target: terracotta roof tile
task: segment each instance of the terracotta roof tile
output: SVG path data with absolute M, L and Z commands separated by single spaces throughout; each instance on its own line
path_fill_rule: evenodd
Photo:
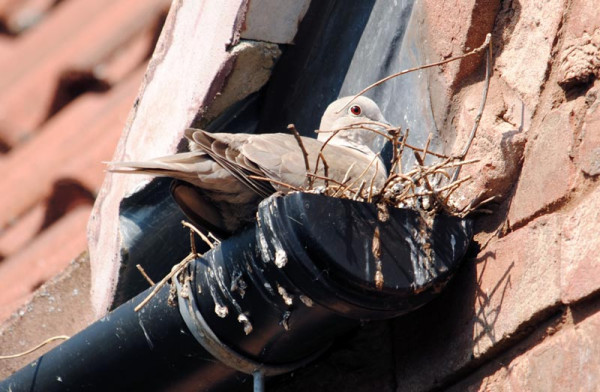
M 87 24 L 89 24 L 92 18 L 108 5 L 108 0 L 68 0 L 60 3 L 47 18 L 27 32 L 12 39 L 11 57 L 0 57 L 0 88 L 5 88 L 7 84 L 26 76 L 36 67 L 44 62 L 46 58 L 62 48 L 69 43 L 71 38 Z
M 6 32 L 9 20 L 16 21 L 29 11 L 36 24 L 14 36 L 0 34 L 0 174 L 0 269 L 0 321 L 22 304 L 39 285 L 60 271 L 75 257 L 87 248 L 86 227 L 92 203 L 104 177 L 103 161 L 110 160 L 134 101 L 170 0 L 138 0 L 0 0 L 0 20 Z
M 41 64 L 6 86 L 0 95 L 0 105 L 1 111 L 0 137 L 7 145 L 14 146 L 30 134 L 58 109 L 65 104 L 65 96 L 78 94 L 63 89 L 84 90 L 103 90 L 109 86 L 95 78 L 94 69 L 108 59 L 120 48 L 136 37 L 138 33 L 152 23 L 165 7 L 165 0 L 138 1 L 134 0 L 123 0 L 106 7 L 79 30 L 74 32 L 60 48 L 49 55 Z
M 5 30 L 12 34 L 18 34 L 38 23 L 57 2 L 56 0 L 22 0 L 18 1 L 11 0 L 3 2 L 5 7 L 0 8 L 0 22 Z
M 13 225 L 6 230 L 0 232 L 0 260 L 4 259 L 13 254 L 32 241 L 41 229 L 46 211 L 46 207 L 43 203 L 39 203 L 33 208 L 29 210 Z
M 92 207 L 88 205 L 82 205 L 71 212 L 62 219 L 43 232 L 35 241 L 18 253 L 0 262 L 0 287 L 2 287 L 2 294 L 0 298 L 0 321 L 4 320 L 23 303 L 39 285 L 51 278 L 61 271 L 87 247 L 86 226 Z
M 0 162 L 0 172 L 7 173 L 0 178 L 0 189 L 8 189 L 10 192 L 0 192 L 0 229 L 4 228 L 23 214 L 39 200 L 48 196 L 53 183 L 60 178 L 69 177 L 77 178 L 94 190 L 99 188 L 103 175 L 103 166 L 100 161 L 110 159 L 142 79 L 143 70 L 141 69 L 129 76 L 128 80 L 106 94 L 87 94 L 81 97 L 47 123 L 38 136 L 7 154 Z M 90 176 L 90 172 L 98 173 L 94 176 Z

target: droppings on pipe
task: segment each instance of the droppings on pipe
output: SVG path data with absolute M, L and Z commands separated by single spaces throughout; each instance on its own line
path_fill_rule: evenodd
M 217 303 L 215 303 L 215 309 L 214 307 L 215 314 L 221 318 L 225 318 L 228 315 L 229 311 L 227 307 L 219 304 Z
M 248 317 L 244 313 L 240 313 L 242 314 L 239 314 L 237 320 L 243 325 L 243 329 L 245 334 L 248 335 L 252 332 L 253 328 L 253 327 Z
M 280 325 L 287 331 L 291 330 L 290 329 L 289 324 L 289 320 L 291 316 L 291 312 L 289 311 L 285 311 L 282 316 L 282 320 L 280 321 Z
M 286 265 L 288 260 L 287 255 L 284 249 L 282 248 L 276 248 L 275 257 L 275 261 L 274 259 L 275 264 L 278 268 L 282 268 Z
M 217 315 L 222 318 L 226 317 L 229 312 L 228 308 L 222 302 L 220 297 L 217 292 L 216 285 L 211 283 L 216 281 L 217 278 L 212 268 L 208 267 L 205 271 L 205 279 L 208 284 L 210 294 L 215 304 L 214 310 Z
M 284 301 L 284 303 L 288 306 L 292 306 L 293 304 L 293 296 L 288 293 L 282 286 L 278 285 L 277 284 L 278 292 Z
M 308 307 L 312 307 L 314 304 L 312 300 L 308 297 L 304 295 L 299 295 L 299 298 L 302 303 Z
M 384 280 L 384 278 L 382 270 L 382 264 L 381 260 L 377 259 L 375 263 L 376 263 L 375 282 L 376 288 L 380 290 L 383 288 Z
M 237 270 L 232 274 L 231 281 L 230 290 L 233 292 L 238 292 L 241 298 L 244 298 L 245 294 L 245 291 L 248 287 L 246 282 L 244 281 L 242 277 L 243 273 L 241 271 Z
M 269 282 L 264 282 L 263 286 L 264 286 L 267 291 L 272 295 L 275 295 L 275 293 L 272 287 Z

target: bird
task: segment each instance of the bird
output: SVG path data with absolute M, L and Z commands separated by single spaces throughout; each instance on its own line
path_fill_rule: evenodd
M 183 212 L 194 224 L 203 228 L 219 238 L 226 238 L 255 220 L 259 202 L 277 191 L 285 194 L 298 189 L 306 189 L 310 179 L 307 175 L 306 161 L 312 173 L 317 166 L 316 175 L 325 176 L 324 160 L 327 166 L 327 177 L 333 181 L 351 183 L 363 178 L 381 189 L 387 177 L 386 169 L 379 155 L 385 140 L 383 136 L 371 129 L 382 130 L 387 122 L 377 104 L 366 96 L 340 98 L 330 104 L 326 109 L 321 119 L 317 138 L 300 137 L 301 143 L 290 133 L 251 134 L 245 133 L 210 133 L 199 129 L 189 128 L 183 133 L 188 140 L 190 151 L 143 161 L 121 162 L 109 162 L 108 170 L 117 173 L 133 173 L 175 178 L 171 188 L 171 194 Z M 324 187 L 325 181 L 315 176 L 313 187 Z

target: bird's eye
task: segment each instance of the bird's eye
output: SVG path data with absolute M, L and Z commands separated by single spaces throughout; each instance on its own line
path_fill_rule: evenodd
M 361 107 L 357 105 L 353 105 L 353 106 L 349 108 L 349 111 L 352 115 L 357 116 L 361 115 L 362 111 Z

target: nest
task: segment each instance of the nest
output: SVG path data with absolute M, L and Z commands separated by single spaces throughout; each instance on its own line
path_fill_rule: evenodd
M 475 163 L 478 159 L 466 160 L 464 156 L 448 156 L 430 150 L 431 134 L 423 148 L 416 147 L 408 143 L 409 129 L 404 131 L 400 128 L 379 123 L 371 124 L 383 130 L 361 124 L 334 131 L 332 137 L 337 132 L 358 127 L 376 132 L 385 137 L 392 146 L 393 155 L 390 164 L 390 171 L 382 188 L 375 187 L 375 175 L 371 178 L 364 178 L 368 168 L 363 172 L 362 176 L 351 181 L 344 180 L 340 183 L 330 178 L 315 175 L 320 161 L 317 161 L 314 172 L 307 174 L 311 179 L 318 178 L 324 181 L 326 185 L 319 187 L 313 187 L 313 181 L 309 181 L 309 186 L 302 191 L 313 193 L 318 193 L 333 197 L 343 198 L 380 204 L 396 208 L 410 208 L 433 215 L 441 212 L 453 216 L 464 217 L 479 207 L 471 205 L 464 208 L 458 208 L 452 202 L 451 195 L 463 184 L 471 180 L 471 175 L 457 179 L 460 169 L 464 165 Z M 417 163 L 410 169 L 404 172 L 402 166 L 403 157 L 408 153 L 412 153 Z M 326 162 L 321 158 L 322 163 L 326 168 Z M 428 160 L 433 162 L 426 164 Z

